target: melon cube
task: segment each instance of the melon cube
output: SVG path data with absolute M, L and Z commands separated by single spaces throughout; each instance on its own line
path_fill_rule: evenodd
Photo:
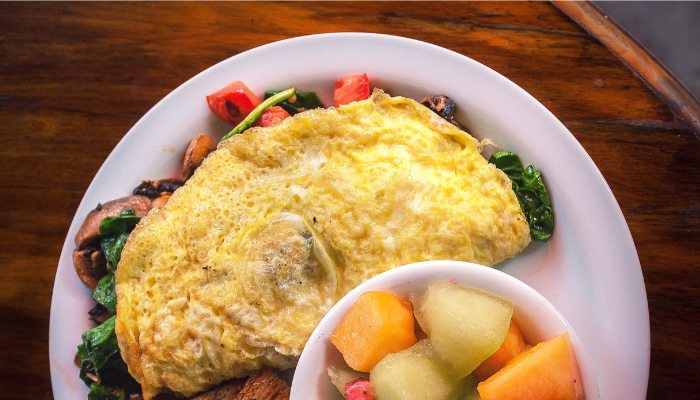
M 474 386 L 476 379 L 471 375 L 464 377 L 457 377 L 444 362 L 432 352 L 429 339 L 425 339 L 418 342 L 408 349 L 388 355 L 370 371 L 370 382 L 375 398 L 383 400 L 450 400 L 459 398 L 466 393 L 468 389 Z
M 463 396 L 458 399 L 460 400 L 481 400 L 477 387 L 476 383 L 475 385 L 466 392 Z M 472 376 L 474 375 L 469 375 Z
M 579 400 L 583 398 L 583 391 L 575 356 L 568 333 L 564 333 L 539 344 L 519 354 L 494 375 L 477 386 L 482 400 L 503 400 L 508 399 L 531 400 Z
M 409 301 L 391 293 L 373 291 L 364 293 L 360 296 L 338 327 L 329 337 L 331 341 L 341 353 L 348 366 L 358 371 L 369 372 L 385 355 L 405 349 L 416 343 L 413 313 L 411 305 Z
M 512 303 L 498 296 L 476 289 L 463 287 L 447 282 L 439 282 L 430 285 L 424 294 L 410 297 L 414 305 L 416 319 L 429 338 L 434 351 L 449 365 L 455 373 L 462 377 L 469 375 L 480 364 L 497 350 L 503 342 L 510 325 L 513 309 Z
M 327 372 L 334 386 L 338 389 L 341 394 L 345 394 L 345 388 L 347 384 L 358 379 L 364 378 L 367 379 L 369 378 L 369 374 L 367 373 L 356 371 L 350 368 L 344 367 L 330 366 L 327 368 Z

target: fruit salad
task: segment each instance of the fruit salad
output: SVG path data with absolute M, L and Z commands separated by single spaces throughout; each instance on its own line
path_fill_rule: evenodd
M 558 400 L 579 400 L 584 398 L 577 362 L 568 333 L 564 333 L 532 346 L 526 343 L 517 323 L 513 318 L 513 304 L 507 300 L 481 290 L 460 286 L 451 282 L 438 282 L 430 285 L 423 294 L 412 294 L 408 300 L 386 292 L 364 292 L 329 338 L 342 355 L 347 365 L 335 365 L 327 368 L 331 381 L 347 400 L 428 400 L 447 400 L 479 397 L 483 400 L 517 399 Z

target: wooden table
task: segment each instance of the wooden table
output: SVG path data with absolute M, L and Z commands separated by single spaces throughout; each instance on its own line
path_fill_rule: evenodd
M 648 295 L 652 346 L 648 399 L 689 398 L 700 394 L 700 261 L 700 133 L 680 119 L 669 106 L 677 99 L 660 97 L 611 51 L 551 3 L 202 3 L 70 3 L 0 2 L 0 181 L 3 185 L 0 200 L 0 398 L 48 399 L 52 396 L 48 357 L 48 323 L 53 281 L 64 238 L 80 200 L 101 164 L 129 128 L 162 97 L 197 73 L 230 56 L 273 41 L 302 35 L 343 31 L 378 32 L 417 39 L 455 50 L 501 73 L 529 92 L 565 124 L 594 160 L 610 186 L 626 218 L 640 257 Z

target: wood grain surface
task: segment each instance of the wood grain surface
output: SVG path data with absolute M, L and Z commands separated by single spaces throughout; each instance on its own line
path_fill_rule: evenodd
M 47 399 L 52 397 L 48 355 L 49 310 L 55 271 L 65 236 L 82 196 L 103 161 L 126 132 L 162 97 L 202 70 L 233 55 L 276 40 L 317 33 L 347 31 L 387 33 L 421 40 L 455 50 L 501 73 L 529 92 L 565 124 L 599 167 L 624 213 L 638 252 L 646 284 L 651 322 L 651 364 L 648 399 L 698 398 L 700 391 L 700 204 L 700 141 L 659 97 L 615 55 L 553 5 L 545 2 L 431 3 L 355 2 L 325 3 L 192 3 L 140 2 L 124 3 L 2 2 L 0 10 L 0 268 L 0 398 Z

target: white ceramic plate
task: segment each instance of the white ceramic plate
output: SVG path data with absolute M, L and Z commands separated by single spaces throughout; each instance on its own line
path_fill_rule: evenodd
M 341 354 L 330 341 L 328 337 L 336 328 L 361 294 L 370 291 L 387 291 L 406 298 L 413 293 L 423 293 L 431 283 L 451 281 L 463 286 L 479 289 L 502 297 L 510 301 L 514 306 L 513 316 L 521 329 L 526 342 L 534 345 L 564 332 L 568 332 L 575 352 L 586 400 L 600 400 L 595 376 L 586 352 L 578 336 L 562 315 L 540 294 L 521 281 L 496 269 L 465 262 L 439 260 L 416 263 L 400 267 L 379 275 L 358 286 L 339 301 L 320 322 L 308 341 L 297 366 L 291 391 L 291 400 L 342 400 L 343 396 L 331 382 L 327 372 L 327 367 L 332 365 L 338 367 L 346 365 Z
M 398 37 L 358 33 L 339 33 L 302 37 L 269 44 L 232 57 L 202 72 L 172 92 L 149 111 L 126 135 L 103 164 L 84 196 L 67 236 L 59 262 L 52 300 L 50 330 L 50 362 L 54 395 L 57 400 L 86 398 L 87 388 L 78 378 L 78 371 L 72 362 L 83 331 L 92 327 L 85 314 L 93 305 L 90 292 L 76 277 L 72 264 L 73 238 L 87 213 L 99 203 L 126 195 L 144 179 L 159 179 L 178 175 L 182 155 L 190 139 L 203 131 L 213 137 L 220 136 L 231 129 L 209 112 L 205 96 L 236 80 L 244 81 L 256 93 L 295 85 L 299 90 L 316 90 L 326 105 L 332 105 L 332 90 L 335 80 L 346 75 L 367 72 L 372 87 L 381 87 L 393 95 L 401 95 L 420 100 L 424 95 L 445 94 L 453 98 L 460 108 L 457 117 L 479 139 L 489 137 L 506 149 L 517 153 L 526 164 L 534 163 L 544 174 L 551 195 L 556 221 L 555 232 L 549 243 L 532 243 L 522 254 L 496 267 L 530 285 L 556 306 L 577 332 L 587 352 L 598 380 L 601 398 L 607 400 L 640 400 L 645 398 L 649 372 L 650 338 L 647 299 L 640 265 L 630 233 L 620 209 L 598 169 L 570 132 L 534 98 L 498 73 L 462 55 L 430 44 Z

